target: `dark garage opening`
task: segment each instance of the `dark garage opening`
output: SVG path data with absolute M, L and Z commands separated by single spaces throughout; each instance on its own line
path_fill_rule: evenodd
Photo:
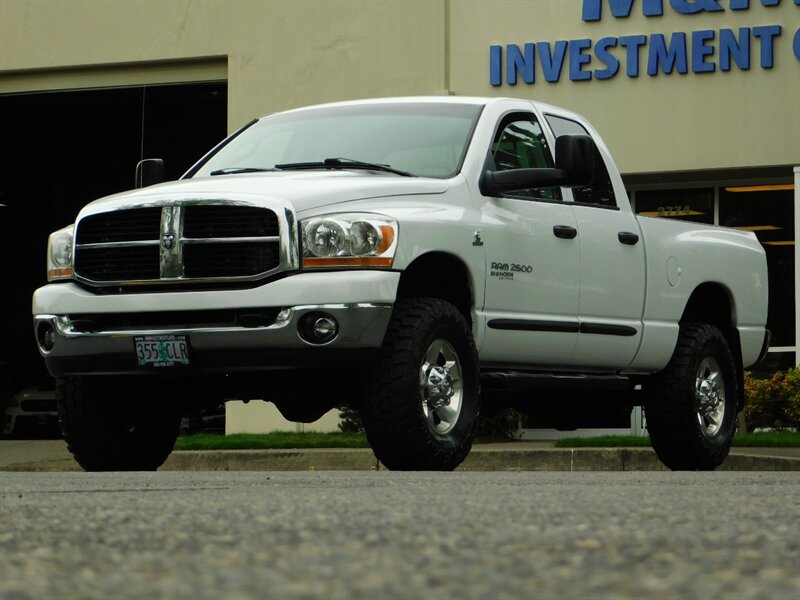
M 12 393 L 47 378 L 43 363 L 37 352 L 32 331 L 31 298 L 34 289 L 46 283 L 45 270 L 46 248 L 49 233 L 73 222 L 79 209 L 91 200 L 133 188 L 135 164 L 142 158 L 164 158 L 167 179 L 177 179 L 199 158 L 227 134 L 227 82 L 213 82 L 38 93 L 0 95 L 0 205 L 0 253 L 4 283 L 2 290 L 5 322 L 0 340 L 0 418 Z

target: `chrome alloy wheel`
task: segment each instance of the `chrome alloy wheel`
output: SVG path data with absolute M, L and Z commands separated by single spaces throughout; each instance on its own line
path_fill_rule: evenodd
M 695 394 L 698 405 L 697 417 L 702 431 L 707 438 L 712 438 L 716 436 L 721 427 L 725 412 L 725 385 L 723 376 L 720 366 L 714 358 L 707 356 L 701 361 L 696 374 L 696 390 Z
M 464 393 L 460 361 L 457 353 L 451 344 L 443 339 L 436 339 L 431 343 L 426 352 L 420 368 L 419 381 L 419 388 L 423 412 L 425 416 L 427 425 L 432 432 L 439 435 L 447 434 L 456 426 L 461 411 Z

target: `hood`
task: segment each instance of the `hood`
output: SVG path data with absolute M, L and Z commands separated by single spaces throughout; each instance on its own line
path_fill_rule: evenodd
M 449 187 L 447 180 L 398 176 L 391 174 L 344 170 L 340 171 L 296 171 L 214 176 L 166 183 L 102 198 L 87 205 L 82 213 L 102 212 L 115 209 L 162 204 L 171 200 L 197 199 L 201 200 L 238 199 L 268 205 L 273 201 L 291 204 L 297 212 L 314 208 L 350 201 L 384 197 L 444 193 Z

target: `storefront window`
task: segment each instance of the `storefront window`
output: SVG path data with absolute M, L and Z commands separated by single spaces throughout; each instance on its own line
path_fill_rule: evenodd
M 769 276 L 769 304 L 767 326 L 772 332 L 771 347 L 786 351 L 773 351 L 761 367 L 771 371 L 794 365 L 795 327 L 795 288 L 794 265 L 795 260 L 794 191 L 792 184 L 776 185 L 742 186 L 719 188 L 717 199 L 718 220 L 716 224 L 753 232 L 765 249 Z M 635 191 L 635 211 L 642 216 L 668 218 L 715 225 L 715 188 Z
M 637 191 L 635 195 L 635 206 L 637 214 L 644 216 L 669 218 L 700 223 L 713 224 L 714 220 L 714 188 L 709 188 L 695 189 L 665 190 Z
M 795 321 L 794 252 L 795 238 L 793 208 L 793 188 L 788 186 L 777 186 L 726 187 L 720 190 L 719 220 L 721 225 L 754 232 L 766 251 L 769 275 L 769 308 L 767 325 L 772 333 L 771 346 L 776 347 L 790 347 L 795 345 Z

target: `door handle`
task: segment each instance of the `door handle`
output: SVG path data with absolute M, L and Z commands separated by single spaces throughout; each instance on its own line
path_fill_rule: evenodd
M 630 232 L 618 232 L 618 238 L 621 243 L 628 245 L 636 245 L 639 240 L 638 234 Z
M 557 225 L 553 227 L 554 235 L 559 238 L 566 239 L 574 239 L 577 235 L 577 229 L 573 227 L 569 226 L 561 225 Z

